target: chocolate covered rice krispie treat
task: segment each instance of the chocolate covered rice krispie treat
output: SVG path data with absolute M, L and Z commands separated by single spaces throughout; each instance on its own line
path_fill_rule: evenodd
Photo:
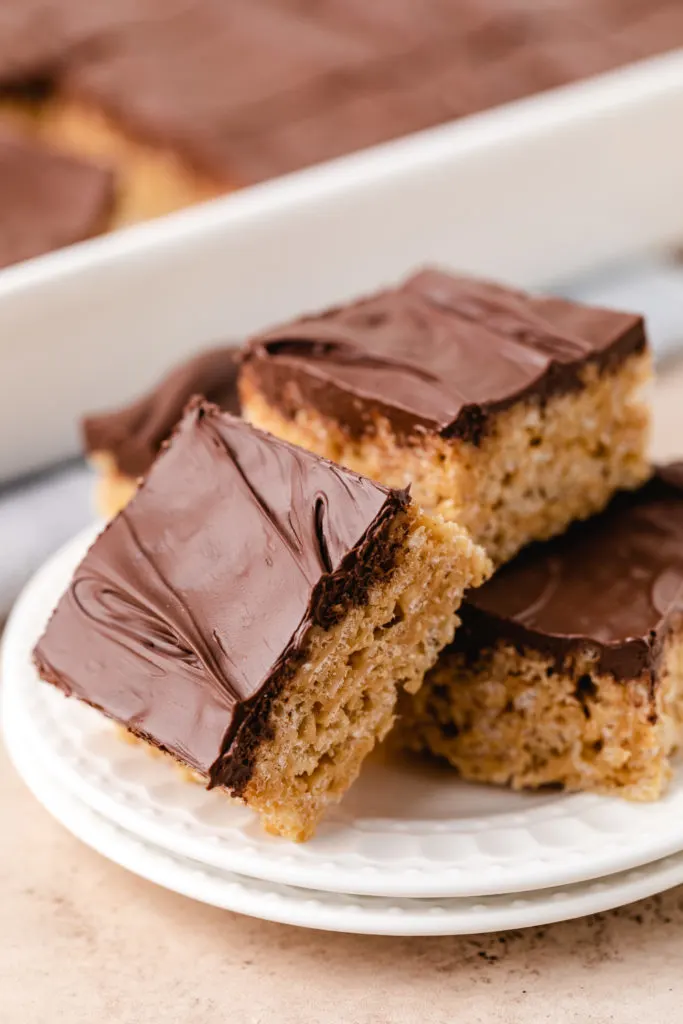
M 227 412 L 238 414 L 237 375 L 238 350 L 228 345 L 204 351 L 176 367 L 154 388 L 135 402 L 118 410 L 87 416 L 82 423 L 84 447 L 90 461 L 98 470 L 96 504 L 101 515 L 109 519 L 122 509 L 135 492 L 139 478 L 150 468 L 162 445 L 178 423 L 190 399 L 195 395 L 200 395 Z
M 484 281 L 429 270 L 372 297 L 268 331 L 247 345 L 239 385 L 244 415 L 256 425 L 394 487 L 412 486 L 412 495 L 425 509 L 462 524 L 499 564 L 512 557 L 524 544 L 562 532 L 571 521 L 599 512 L 618 488 L 635 488 L 647 478 L 648 407 L 642 393 L 651 371 L 643 321 L 639 316 L 586 307 L 560 299 L 532 296 Z
M 169 754 L 212 786 L 223 787 L 258 812 L 268 830 L 295 840 L 308 839 L 327 805 L 339 800 L 356 777 L 364 758 L 391 727 L 398 690 L 416 691 L 443 646 L 453 638 L 457 609 L 466 588 L 480 584 L 490 569 L 488 559 L 459 526 L 424 516 L 404 491 L 385 488 L 303 450 L 274 439 L 210 405 L 197 403 L 188 413 L 129 504 L 107 527 L 82 561 L 35 650 L 36 665 L 45 680 L 103 712 L 151 746 Z
M 669 755 L 680 744 L 683 730 L 683 463 L 660 469 L 652 480 L 636 493 L 619 495 L 599 517 L 573 526 L 565 536 L 529 548 L 472 594 L 461 610 L 462 626 L 417 695 L 405 702 L 396 739 L 405 746 L 445 757 L 466 779 L 509 785 L 518 788 L 552 785 L 571 790 L 592 790 L 646 801 L 661 796 L 670 774 Z

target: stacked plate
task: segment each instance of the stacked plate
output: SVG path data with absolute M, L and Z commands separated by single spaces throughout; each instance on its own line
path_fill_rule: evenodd
M 25 590 L 7 625 L 3 657 L 3 722 L 7 747 L 18 770 L 41 803 L 75 835 L 113 861 L 162 886 L 207 903 L 270 920 L 323 929 L 380 934 L 464 934 L 544 924 L 622 905 L 683 882 L 683 770 L 679 770 L 666 797 L 659 803 L 642 805 L 591 795 L 519 794 L 463 783 L 445 769 L 379 757 L 365 766 L 361 780 L 324 822 L 314 840 L 299 846 L 263 834 L 253 814 L 221 793 L 185 781 L 170 762 L 122 741 L 111 725 L 94 712 L 40 682 L 31 664 L 32 647 L 94 533 L 88 530 L 47 563 Z

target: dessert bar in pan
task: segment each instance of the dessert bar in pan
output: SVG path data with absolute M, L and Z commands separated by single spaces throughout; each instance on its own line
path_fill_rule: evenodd
M 241 366 L 240 391 L 243 413 L 253 424 L 393 487 L 411 486 L 416 501 L 425 509 L 464 526 L 498 564 L 508 560 L 525 544 L 560 533 L 572 522 L 600 511 L 616 490 L 636 487 L 650 475 L 646 455 L 649 413 L 642 386 L 650 379 L 650 358 L 641 316 L 592 308 L 559 299 L 533 296 L 484 281 L 427 269 L 395 287 L 346 306 L 302 318 L 262 334 L 247 345 Z
M 0 10 L 0 112 L 39 137 L 86 160 L 103 161 L 116 173 L 116 208 L 102 229 L 162 214 L 235 187 L 263 180 L 615 68 L 683 45 L 683 7 L 675 0 L 556 0 L 551 5 L 528 1 L 508 5 L 492 0 L 324 0 L 314 4 L 282 0 L 3 0 Z
M 683 463 L 662 467 L 640 491 L 619 495 L 600 516 L 572 527 L 564 536 L 529 548 L 468 598 L 454 643 L 443 654 L 419 693 L 404 704 L 397 740 L 405 746 L 443 756 L 467 778 L 519 788 L 558 785 L 569 790 L 591 790 L 647 800 L 660 796 L 670 774 L 669 755 L 680 744 L 683 732 Z
M 42 678 L 107 714 L 140 739 L 165 752 L 214 786 L 223 787 L 256 810 L 269 830 L 295 840 L 309 838 L 326 806 L 339 799 L 358 774 L 363 759 L 392 726 L 398 690 L 417 690 L 442 647 L 453 639 L 457 609 L 466 588 L 480 584 L 491 568 L 488 559 L 459 526 L 426 517 L 403 490 L 389 489 L 262 433 L 211 405 L 194 403 L 126 508 L 110 523 L 86 555 L 36 647 L 35 660 Z

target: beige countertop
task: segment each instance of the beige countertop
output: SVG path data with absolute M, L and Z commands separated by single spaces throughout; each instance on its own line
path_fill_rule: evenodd
M 573 922 L 505 934 L 463 938 L 397 939 L 326 934 L 261 922 L 197 904 L 137 879 L 80 844 L 42 810 L 17 778 L 4 753 L 0 751 L 0 804 L 3 816 L 0 844 L 0 1024 L 267 1024 L 479 1024 L 575 1024 L 682 1024 L 683 1012 L 683 887 L 617 911 Z M 656 389 L 655 451 L 661 458 L 683 453 L 683 370 L 676 370 Z

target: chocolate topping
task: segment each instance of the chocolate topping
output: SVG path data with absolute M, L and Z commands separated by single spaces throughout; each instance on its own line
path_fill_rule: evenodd
M 5 266 L 90 237 L 106 227 L 114 203 L 114 185 L 112 175 L 104 169 L 63 154 L 23 136 L 5 130 L 0 133 L 0 266 Z
M 108 36 L 105 47 L 89 48 L 70 61 L 62 85 L 72 97 L 100 108 L 138 137 L 155 144 L 179 149 L 190 163 L 220 180 L 237 180 L 232 161 L 233 153 L 240 148 L 240 136 L 273 129 L 281 120 L 292 121 L 334 101 L 349 76 L 360 74 L 373 56 L 373 46 L 339 28 L 335 30 L 286 9 L 253 0 L 202 0 L 158 24 L 126 26 Z
M 549 542 L 530 546 L 482 587 L 472 592 L 460 613 L 463 622 L 453 646 L 473 656 L 497 642 L 507 642 L 548 655 L 560 664 L 568 657 L 587 652 L 596 656 L 599 669 L 625 681 L 653 670 L 666 633 L 683 612 L 683 462 L 660 468 L 653 479 L 637 492 L 617 496 L 604 513 L 584 523 L 574 525 L 565 535 Z
M 35 661 L 43 678 L 92 705 L 209 777 L 211 785 L 224 784 L 238 790 L 247 782 L 255 746 L 266 725 L 268 703 L 304 655 L 310 626 L 331 626 L 352 603 L 363 604 L 372 580 L 392 566 L 397 542 L 388 536 L 396 513 L 407 505 L 407 492 L 389 490 L 300 449 L 281 442 L 206 404 L 195 403 L 129 505 L 100 535 L 77 570 L 35 650 Z
M 530 395 L 541 398 L 580 387 L 585 366 L 611 367 L 646 346 L 643 322 L 639 316 L 580 306 L 563 300 L 534 297 L 488 282 L 427 269 L 400 286 L 348 306 L 302 319 L 260 335 L 249 344 L 244 355 L 245 375 L 284 415 L 292 416 L 301 405 L 311 406 L 355 436 L 372 429 L 377 416 L 387 417 L 397 435 L 409 436 L 419 429 L 478 442 L 493 414 Z
M 113 34 L 124 29 L 141 30 L 155 23 L 161 23 L 187 7 L 189 0 L 2 0 L 0 7 L 0 83 L 22 85 L 39 81 L 44 82 L 56 79 L 80 54 L 104 48 Z
M 107 453 L 112 456 L 119 472 L 132 477 L 140 476 L 151 466 L 163 443 L 170 435 L 182 416 L 184 410 L 192 395 L 200 395 L 227 412 L 239 414 L 239 402 L 237 392 L 237 349 L 230 347 L 220 347 L 203 352 L 177 367 L 162 380 L 159 385 L 131 405 L 117 411 L 85 417 L 82 424 L 85 447 L 88 453 Z

